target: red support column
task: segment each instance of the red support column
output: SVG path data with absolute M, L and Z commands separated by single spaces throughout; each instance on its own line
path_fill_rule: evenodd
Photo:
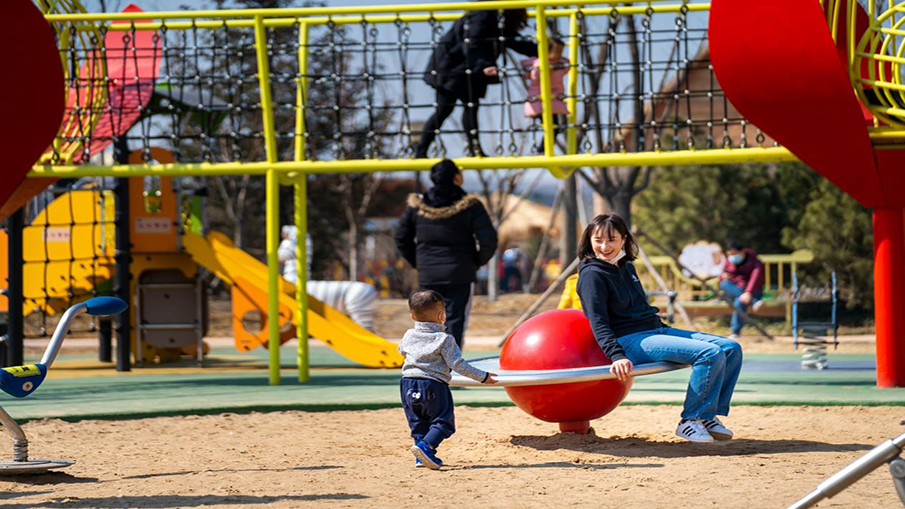
M 905 210 L 901 207 L 874 208 L 873 220 L 875 257 L 874 276 L 877 365 L 877 385 L 884 388 L 905 387 Z

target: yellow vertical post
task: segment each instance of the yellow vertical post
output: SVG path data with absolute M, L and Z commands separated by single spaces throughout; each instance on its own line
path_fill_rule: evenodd
M 299 48 L 298 53 L 299 77 L 297 81 L 296 114 L 295 124 L 294 151 L 294 161 L 301 161 L 305 159 L 304 149 L 306 144 L 304 135 L 306 128 L 305 116 L 307 79 L 306 77 L 308 64 L 307 57 L 308 27 L 308 23 L 304 21 L 299 23 Z
M 306 285 L 308 277 L 307 266 L 307 175 L 303 173 L 298 178 L 294 186 L 295 225 L 297 230 L 296 245 L 297 281 L 296 290 L 298 354 L 297 362 L 299 382 L 307 382 L 309 378 L 309 361 L 307 315 L 308 309 L 308 298 Z M 297 89 L 294 159 L 299 162 L 305 159 L 305 137 L 306 125 L 305 120 L 306 92 L 308 26 L 307 22 L 301 22 L 299 28 L 299 75 Z
M 269 360 L 269 384 L 280 385 L 280 339 L 279 308 L 280 282 L 278 252 L 279 242 L 279 183 L 278 174 L 273 168 L 269 168 L 266 173 L 266 245 L 268 272 L 268 338 Z M 271 93 L 266 34 L 262 16 L 255 16 L 255 42 L 258 70 L 263 126 L 267 163 L 277 163 L 275 128 Z
M 778 288 L 781 288 L 780 289 L 784 287 L 784 272 L 782 269 L 782 265 L 781 261 L 777 268 Z
M 577 118 L 578 69 L 580 38 L 580 32 L 578 12 L 570 14 L 570 32 L 569 55 L 570 66 L 568 73 L 569 84 L 568 85 L 567 104 L 569 112 L 568 118 L 567 139 L 567 154 L 577 154 L 577 130 L 575 126 Z
M 541 101 L 543 109 L 542 116 L 544 135 L 544 156 L 551 157 L 555 155 L 555 143 L 553 122 L 549 54 L 547 28 L 547 21 L 544 6 L 536 6 L 536 18 L 538 49 L 538 60 L 540 67 L 540 85 Z
M 297 323 L 298 355 L 297 361 L 299 382 L 307 382 L 309 378 L 309 360 L 307 314 L 308 310 L 308 296 L 306 286 L 308 276 L 307 271 L 307 174 L 302 173 L 294 187 L 295 223 L 297 230 L 296 255 L 297 271 L 298 276 L 296 290 L 297 309 L 298 315 Z

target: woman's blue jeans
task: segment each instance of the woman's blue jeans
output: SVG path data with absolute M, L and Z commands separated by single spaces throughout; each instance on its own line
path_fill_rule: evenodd
M 691 365 L 691 373 L 682 415 L 686 419 L 712 419 L 717 415 L 728 415 L 731 398 L 740 373 L 742 362 L 742 349 L 738 342 L 724 337 L 666 327 L 630 334 L 617 338 L 617 342 L 622 346 L 628 359 L 634 364 L 641 364 L 660 361 L 667 361 Z

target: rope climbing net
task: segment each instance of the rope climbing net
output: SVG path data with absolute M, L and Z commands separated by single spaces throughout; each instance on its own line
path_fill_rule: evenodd
M 61 57 L 68 69 L 106 68 L 105 75 L 84 71 L 69 75 L 69 96 L 99 100 L 70 100 L 69 118 L 99 118 L 94 128 L 64 129 L 48 154 L 49 165 L 35 166 L 34 176 L 51 174 L 113 174 L 106 164 L 88 158 L 118 140 L 144 152 L 149 163 L 151 147 L 159 146 L 174 151 L 173 173 L 264 173 L 268 168 L 313 171 L 378 171 L 412 168 L 425 123 L 437 111 L 439 94 L 424 81 L 431 57 L 439 51 L 473 53 L 493 45 L 497 54 L 498 84 L 491 84 L 482 98 L 473 83 L 483 79 L 464 68 L 466 90 L 456 90 L 456 111 L 436 131 L 429 157 L 459 157 L 466 153 L 466 134 L 475 136 L 487 157 L 473 161 L 472 167 L 553 167 L 621 163 L 666 164 L 687 162 L 692 150 L 697 163 L 788 158 L 792 157 L 746 120 L 726 100 L 710 66 L 707 39 L 708 3 L 655 0 L 628 6 L 602 0 L 577 8 L 562 0 L 486 2 L 369 8 L 324 8 L 90 15 L 48 15 L 48 20 L 63 27 L 57 33 L 93 33 L 76 45 L 60 43 Z M 505 28 L 506 10 L 527 9 L 529 25 L 517 35 Z M 491 11 L 498 21 L 498 31 L 474 32 L 479 13 Z M 550 63 L 547 47 L 552 37 L 565 42 L 564 60 Z M 542 49 L 533 64 L 511 50 L 519 44 Z M 478 36 L 451 42 L 447 33 L 458 30 Z M 550 112 L 536 117 L 527 113 L 526 101 Z M 568 114 L 552 116 L 555 102 L 563 102 Z M 468 108 L 477 111 L 476 126 L 466 125 Z M 80 149 L 66 153 L 59 147 L 77 145 Z M 546 86 L 532 88 L 531 77 Z

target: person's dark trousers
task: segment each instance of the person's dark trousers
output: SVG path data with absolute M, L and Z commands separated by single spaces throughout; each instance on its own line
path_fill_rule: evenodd
M 553 114 L 554 135 L 554 139 L 568 127 L 568 118 L 566 115 L 558 114 Z M 545 138 L 545 134 L 542 132 L 539 144 L 535 147 L 535 151 L 539 154 L 544 154 L 545 150 L 544 144 Z
M 727 279 L 720 282 L 720 289 L 731 299 L 736 310 L 733 313 L 730 324 L 731 334 L 740 335 L 742 328 L 744 324 L 738 311 L 746 312 L 748 305 L 744 304 L 740 301 L 740 297 L 745 291 Z M 762 298 L 762 292 L 756 292 L 752 294 L 752 304 Z
M 457 101 L 461 101 L 463 105 L 462 126 L 465 131 L 470 150 L 476 153 L 480 151 L 477 134 L 478 100 L 469 100 L 466 92 L 462 95 L 440 88 L 436 88 L 436 109 L 434 113 L 425 124 L 419 141 L 415 149 L 415 158 L 427 158 L 430 145 L 434 140 L 438 131 L 444 122 L 454 110 Z M 467 105 L 471 102 L 472 106 Z
M 464 343 L 464 334 L 467 326 L 468 316 L 470 309 L 470 301 L 472 294 L 472 282 L 467 284 L 447 285 L 421 285 L 421 290 L 433 290 L 439 293 L 443 298 L 445 302 L 446 316 L 446 331 L 454 337 L 457 344 L 461 349 Z
M 421 440 L 436 450 L 443 440 L 450 437 L 455 431 L 454 405 L 451 392 L 447 384 L 430 379 L 410 378 L 402 378 L 400 382 L 400 392 L 403 408 L 411 430 L 411 436 L 416 444 Z
M 521 279 L 521 274 L 517 267 L 513 266 L 506 266 L 504 269 L 504 275 L 500 282 L 500 290 L 504 292 L 517 292 L 521 291 L 522 284 Z

